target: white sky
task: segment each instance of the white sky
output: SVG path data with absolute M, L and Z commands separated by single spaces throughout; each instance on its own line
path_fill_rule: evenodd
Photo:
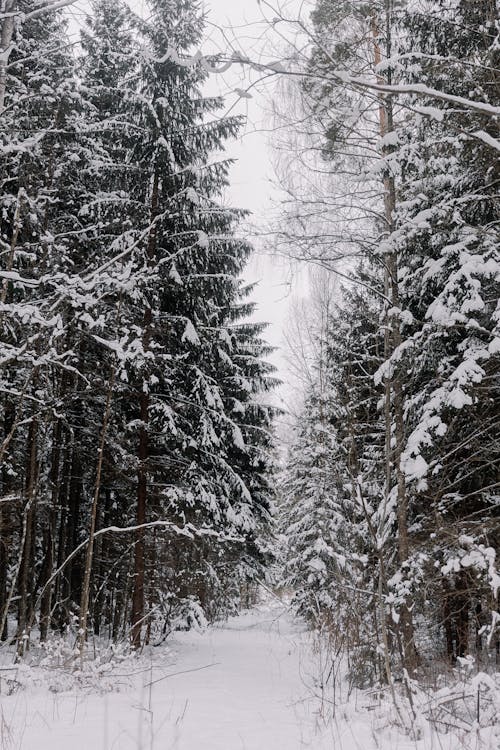
M 273 81 L 266 87 L 252 88 L 252 99 L 240 98 L 234 89 L 246 90 L 251 82 L 248 70 L 237 64 L 223 75 L 213 76 L 209 84 L 210 93 L 226 95 L 227 109 L 247 117 L 240 139 L 227 145 L 227 154 L 237 160 L 232 169 L 228 197 L 234 205 L 252 211 L 249 223 L 250 237 L 256 249 L 245 276 L 251 281 L 259 281 L 252 298 L 257 304 L 255 319 L 269 323 L 265 337 L 277 350 L 271 359 L 278 369 L 278 374 L 284 381 L 288 380 L 287 366 L 283 349 L 285 324 L 292 298 L 298 294 L 304 294 L 306 285 L 303 274 L 291 269 L 290 264 L 266 250 L 263 238 L 259 236 L 269 218 L 273 196 L 277 199 L 277 194 L 271 183 L 273 179 L 272 152 L 269 140 L 269 118 L 266 114 L 274 85 Z M 264 22 L 258 0 L 205 0 L 203 5 L 207 15 L 207 36 L 203 51 L 226 51 L 230 45 L 218 27 L 222 27 L 230 41 L 247 56 L 258 61 L 260 53 L 268 53 L 272 59 L 280 54 L 265 41 L 263 32 L 269 28 Z

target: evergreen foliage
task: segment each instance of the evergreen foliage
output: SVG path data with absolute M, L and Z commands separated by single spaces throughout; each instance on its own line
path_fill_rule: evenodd
M 129 635 L 134 645 L 161 638 L 175 627 L 188 626 L 221 616 L 238 606 L 241 589 L 261 574 L 271 554 L 272 484 L 272 412 L 264 396 L 275 384 L 261 327 L 247 322 L 249 292 L 239 280 L 252 248 L 235 234 L 243 212 L 222 205 L 230 163 L 223 157 L 224 143 L 239 131 L 239 118 L 218 116 L 222 100 L 203 96 L 204 69 L 176 64 L 164 56 L 170 45 L 181 54 L 199 41 L 204 25 L 198 3 L 182 0 L 152 0 L 148 21 L 140 20 L 124 3 L 94 0 L 76 57 L 67 39 L 63 12 L 25 22 L 16 17 L 16 44 L 9 61 L 1 155 L 2 166 L 2 420 L 5 431 L 0 530 L 0 613 L 4 637 L 17 636 L 20 655 L 29 646 L 30 631 L 38 620 L 42 640 L 54 628 L 71 628 L 76 614 L 85 639 L 87 628 L 117 640 Z M 9 622 L 17 600 L 17 624 Z
M 365 592 L 363 638 L 351 624 L 351 654 L 359 656 L 358 643 L 366 644 L 361 672 L 357 658 L 351 663 L 358 682 L 378 678 L 391 681 L 391 669 L 403 666 L 410 674 L 437 654 L 453 661 L 471 652 L 486 662 L 498 653 L 498 408 L 498 301 L 500 296 L 498 170 L 494 139 L 499 139 L 496 117 L 431 96 L 433 90 L 498 107 L 498 15 L 495 3 L 460 0 L 429 0 L 420 4 L 330 3 L 318 1 L 313 15 L 314 41 L 302 90 L 305 113 L 322 133 L 322 162 L 331 173 L 332 190 L 324 200 L 329 232 L 320 223 L 310 231 L 310 257 L 354 277 L 327 329 L 328 366 L 322 390 L 321 409 L 328 416 L 317 439 L 318 395 L 310 391 L 284 475 L 290 525 L 288 565 L 300 610 L 309 597 L 327 604 L 332 632 L 346 632 L 345 620 L 363 622 L 363 610 L 356 596 L 338 598 L 347 581 L 352 591 Z M 350 502 L 339 506 L 343 527 L 348 529 L 346 549 L 364 557 L 359 578 L 322 560 L 313 576 L 309 565 L 325 535 L 323 517 L 331 524 L 337 513 L 338 477 Z M 394 93 L 374 96 L 368 87 L 352 86 L 349 76 L 371 76 L 380 85 L 394 86 Z M 322 442 L 327 445 L 322 472 L 316 470 Z M 344 261 L 356 253 L 366 259 L 357 267 Z M 337 187 L 351 187 L 347 222 L 346 200 Z M 412 94 L 395 95 L 412 84 L 421 89 Z M 329 531 L 329 549 L 343 536 Z M 362 173 L 363 189 L 354 184 Z

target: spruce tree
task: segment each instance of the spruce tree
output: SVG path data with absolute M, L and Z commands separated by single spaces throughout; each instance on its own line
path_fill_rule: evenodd
M 383 674 L 384 667 L 378 651 L 385 625 L 385 599 L 380 600 L 379 584 L 386 595 L 389 570 L 384 566 L 393 519 L 384 509 L 384 427 L 378 407 L 379 398 L 373 377 L 381 363 L 382 339 L 379 330 L 380 302 L 361 288 L 349 287 L 342 290 L 341 301 L 330 310 L 315 366 L 316 378 L 298 422 L 297 434 L 288 458 L 283 485 L 286 552 L 285 581 L 294 588 L 297 608 L 315 627 L 323 628 L 349 655 L 352 679 L 359 685 L 372 682 Z M 374 284 L 375 278 L 360 266 L 357 274 L 368 284 Z
M 394 356 L 398 366 L 408 374 L 405 390 L 406 436 L 404 467 L 411 484 L 412 527 L 415 535 L 414 574 L 419 579 L 423 558 L 429 570 L 442 569 L 434 584 L 435 595 L 442 603 L 439 615 L 449 657 L 463 656 L 470 649 L 469 622 L 476 610 L 476 631 L 485 626 L 488 610 L 494 606 L 488 584 L 489 568 L 487 548 L 499 549 L 492 516 L 498 465 L 494 436 L 497 428 L 498 318 L 499 277 L 498 254 L 498 206 L 494 152 L 486 141 L 473 135 L 482 132 L 498 138 L 496 122 L 476 113 L 457 113 L 446 105 L 412 99 L 407 102 L 418 111 L 402 125 L 398 134 L 399 147 L 394 156 L 404 173 L 394 238 L 401 261 L 401 301 L 404 311 L 404 348 Z M 495 9 L 488 3 L 457 2 L 446 4 L 430 2 L 426 16 L 409 10 L 402 16 L 402 53 L 410 52 L 407 78 L 466 97 L 473 91 L 476 99 L 498 106 L 500 90 L 492 71 L 498 61 Z M 418 112 L 422 104 L 435 107 L 433 116 Z
M 263 361 L 269 351 L 261 337 L 262 327 L 242 320 L 252 310 L 239 277 L 252 249 L 235 235 L 242 212 L 222 205 L 229 165 L 222 155 L 225 139 L 236 134 L 240 120 L 215 116 L 222 100 L 203 97 L 204 70 L 170 61 L 165 52 L 172 47 L 181 53 L 199 40 L 203 25 L 196 3 L 151 3 L 152 17 L 143 22 L 124 5 L 98 0 L 92 6 L 77 59 L 66 45 L 61 14 L 52 15 L 49 23 L 33 18 L 16 26 L 16 48 L 6 92 L 2 229 L 3 253 L 2 417 L 5 429 L 2 495 L 14 504 L 1 503 L 1 627 L 5 627 L 11 596 L 17 601 L 20 651 L 37 616 L 44 639 L 52 626 L 64 629 L 79 619 L 82 656 L 88 628 L 117 639 L 131 632 L 134 645 L 194 618 L 214 617 L 238 605 L 241 585 L 261 574 L 270 556 L 271 484 L 267 476 L 272 458 L 271 409 L 262 394 L 273 386 L 272 367 Z M 22 547 L 18 560 L 13 546 Z
M 51 462 L 49 445 L 52 417 L 59 404 L 60 389 L 73 358 L 60 302 L 67 297 L 65 274 L 75 266 L 71 255 L 78 223 L 75 194 L 71 185 L 72 166 L 81 156 L 73 133 L 81 104 L 76 93 L 74 63 L 65 33 L 65 25 L 60 12 L 44 16 L 16 15 L 14 26 L 15 49 L 10 56 L 4 95 L 2 166 L 3 179 L 2 208 L 3 281 L 2 302 L 3 331 L 2 340 L 5 438 L 2 447 L 4 493 L 14 492 L 21 497 L 20 507 L 11 513 L 6 527 L 16 535 L 20 558 L 10 557 L 10 592 L 19 587 L 18 634 L 22 651 L 33 612 L 36 588 L 47 575 L 52 563 L 54 511 L 37 507 L 40 488 L 48 479 L 45 467 Z M 35 554 L 38 532 L 44 537 L 45 557 L 40 561 Z M 2 602 L 2 623 L 6 621 L 8 604 L 8 600 Z M 8 536 L 3 545 L 4 553 L 8 545 Z M 18 523 L 11 522 L 18 512 Z

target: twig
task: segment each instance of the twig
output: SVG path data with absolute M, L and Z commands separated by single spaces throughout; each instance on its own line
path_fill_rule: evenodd
M 220 664 L 220 662 L 216 662 L 218 663 L 213 663 L 192 669 L 184 670 L 172 673 L 146 684 L 145 687 L 148 687 L 156 684 L 170 677 L 188 673 L 200 671 Z

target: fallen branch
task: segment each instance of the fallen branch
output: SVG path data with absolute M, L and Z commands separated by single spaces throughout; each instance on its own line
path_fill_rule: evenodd
M 171 673 L 151 682 L 146 684 L 145 687 L 149 687 L 154 685 L 170 677 L 188 673 L 200 671 L 214 666 L 220 665 L 220 661 L 215 663 L 213 663 L 199 667 L 180 671 Z

